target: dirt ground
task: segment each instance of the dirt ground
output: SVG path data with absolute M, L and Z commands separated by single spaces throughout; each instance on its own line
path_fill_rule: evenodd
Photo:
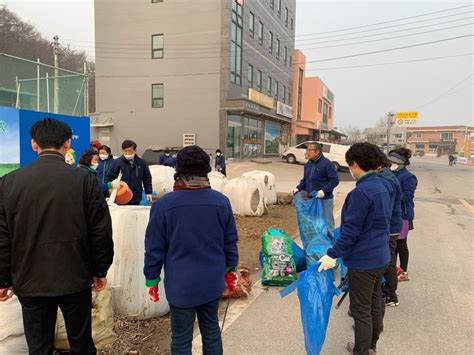
M 144 355 L 153 354 L 170 354 L 171 328 L 170 317 L 168 316 L 142 321 L 134 321 L 116 317 L 115 328 L 118 337 L 115 343 L 102 351 L 102 354 L 140 354 Z M 261 217 L 244 217 L 236 216 L 236 220 L 239 237 L 239 248 L 240 262 L 249 268 L 252 273 L 255 283 L 260 267 L 258 256 L 261 249 L 261 236 L 266 229 L 271 227 L 285 230 L 288 235 L 294 236 L 297 231 L 296 214 L 293 205 L 270 205 L 266 214 Z M 226 301 L 222 301 L 221 309 L 222 313 L 225 308 Z

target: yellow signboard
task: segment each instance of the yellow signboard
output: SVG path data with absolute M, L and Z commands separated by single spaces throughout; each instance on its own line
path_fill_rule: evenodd
M 249 88 L 249 100 L 250 100 L 262 106 L 271 109 L 275 108 L 274 107 L 274 99 L 271 97 L 259 92 L 255 89 Z
M 402 119 L 416 119 L 416 121 L 419 117 L 419 113 L 417 112 L 397 112 L 396 114 L 396 118 L 397 120 Z

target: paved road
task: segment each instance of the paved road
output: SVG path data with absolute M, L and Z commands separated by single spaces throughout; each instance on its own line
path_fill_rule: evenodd
M 379 343 L 378 354 L 474 354 L 473 341 L 474 317 L 473 266 L 474 178 L 474 168 L 460 165 L 449 167 L 445 158 L 414 158 L 411 170 L 418 176 L 419 186 L 416 196 L 416 212 L 415 229 L 409 235 L 410 257 L 409 271 L 412 280 L 399 285 L 400 307 L 387 309 L 384 332 Z M 300 322 L 298 299 L 295 294 L 281 300 L 276 289 L 264 290 L 258 287 L 254 290 L 254 297 L 246 302 L 240 301 L 231 305 L 224 334 L 225 354 L 304 354 L 303 337 Z M 353 337 L 351 319 L 346 315 L 348 304 L 347 300 L 339 310 L 333 309 L 323 354 L 345 354 L 345 344 Z

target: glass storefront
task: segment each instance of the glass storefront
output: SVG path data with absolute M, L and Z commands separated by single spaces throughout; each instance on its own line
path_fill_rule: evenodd
M 266 121 L 265 126 L 265 154 L 279 154 L 280 139 L 282 132 L 282 128 L 280 124 L 269 121 Z
M 247 117 L 243 117 L 243 155 L 244 158 L 248 158 L 261 156 L 263 153 L 262 149 L 263 137 L 263 121 L 256 119 Z
M 242 127 L 241 116 L 235 115 L 228 115 L 227 134 L 227 141 L 226 158 L 241 158 L 241 133 Z

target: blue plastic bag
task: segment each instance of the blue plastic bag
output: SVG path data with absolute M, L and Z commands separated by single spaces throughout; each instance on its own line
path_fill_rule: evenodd
M 297 272 L 300 272 L 306 270 L 307 266 L 306 265 L 306 255 L 304 250 L 298 245 L 293 241 L 292 241 L 291 245 L 293 254 L 293 258 L 295 262 Z M 261 250 L 259 254 L 259 258 L 260 264 L 263 268 L 264 258 L 264 254 L 262 250 Z
M 324 343 L 332 305 L 333 296 L 341 294 L 334 284 L 334 270 L 329 270 L 319 273 L 317 269 L 320 263 L 316 263 L 300 274 L 300 278 L 289 286 L 280 292 L 281 297 L 285 297 L 296 289 L 298 290 L 298 296 L 300 304 L 301 317 L 304 335 L 306 353 L 309 355 L 318 355 L 322 350 Z
M 294 200 L 294 204 L 296 209 L 298 224 L 300 235 L 306 254 L 307 265 L 309 266 L 317 262 L 321 257 L 325 255 L 328 248 L 332 247 L 333 243 L 328 233 L 322 199 L 312 198 L 307 199 L 304 192 L 300 192 L 295 195 Z

